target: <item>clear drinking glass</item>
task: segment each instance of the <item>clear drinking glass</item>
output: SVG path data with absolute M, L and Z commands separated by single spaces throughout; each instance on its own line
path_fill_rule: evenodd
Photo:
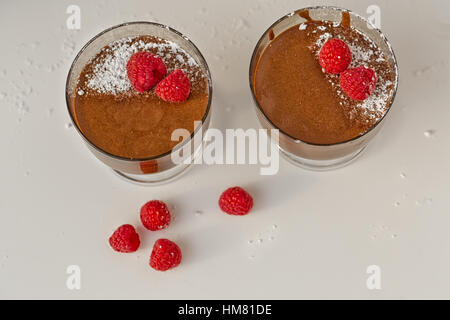
M 147 184 L 156 184 L 169 181 L 187 170 L 190 164 L 180 163 L 174 163 L 171 158 L 171 153 L 179 150 L 192 141 L 204 140 L 205 133 L 210 123 L 212 92 L 212 81 L 208 65 L 198 48 L 185 36 L 179 32 L 167 26 L 150 22 L 129 22 L 109 28 L 92 38 L 79 52 L 71 66 L 66 83 L 66 101 L 69 114 L 74 125 L 90 150 L 98 159 L 111 168 L 120 176 L 132 182 Z M 116 40 L 127 37 L 141 36 L 149 35 L 175 42 L 189 54 L 197 63 L 207 77 L 209 98 L 207 108 L 200 125 L 196 127 L 191 137 L 168 152 L 154 157 L 143 159 L 130 159 L 111 154 L 94 145 L 82 132 L 74 119 L 74 97 L 77 80 L 85 65 L 105 46 Z M 201 149 L 201 145 L 191 143 L 196 146 L 191 148 L 193 158 Z
M 396 58 L 392 48 L 384 34 L 363 17 L 348 10 L 336 7 L 324 6 L 317 6 L 297 10 L 284 16 L 269 27 L 262 36 L 255 47 L 250 64 L 249 75 L 250 87 L 253 98 L 258 119 L 263 128 L 267 129 L 270 134 L 270 129 L 279 129 L 279 142 L 277 146 L 285 158 L 294 164 L 301 167 L 312 170 L 329 170 L 338 168 L 346 165 L 359 156 L 374 137 L 380 130 L 392 105 L 396 94 L 398 83 L 398 68 Z M 297 13 L 304 10 L 308 10 L 311 18 L 315 20 L 325 20 L 335 22 L 341 22 L 343 12 L 348 12 L 350 15 L 350 25 L 365 34 L 380 47 L 393 71 L 394 86 L 391 100 L 385 115 L 369 130 L 362 135 L 347 141 L 331 144 L 315 144 L 299 140 L 287 134 L 275 126 L 271 120 L 267 117 L 255 97 L 254 90 L 253 76 L 258 62 L 266 47 L 270 43 L 270 38 L 273 34 L 278 35 L 284 31 L 296 25 L 303 23 L 307 20 L 301 17 Z

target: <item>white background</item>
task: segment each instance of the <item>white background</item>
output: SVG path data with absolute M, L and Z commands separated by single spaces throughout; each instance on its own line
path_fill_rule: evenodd
M 450 216 L 450 133 L 449 78 L 450 18 L 448 1 L 250 1 L 234 0 L 147 1 L 0 1 L 1 56 L 0 61 L 0 138 L 2 172 L 0 182 L 0 298 L 405 298 L 450 298 Z M 64 98 L 65 77 L 76 53 L 94 35 L 109 27 L 126 21 L 145 20 L 167 24 L 189 36 L 200 49 L 209 63 L 214 81 L 213 126 L 221 129 L 258 127 L 248 84 L 248 65 L 253 48 L 263 31 L 278 18 L 295 9 L 318 3 L 338 5 L 367 16 L 366 8 L 373 3 L 381 7 L 382 28 L 394 47 L 400 66 L 400 84 L 397 97 L 385 127 L 358 161 L 343 169 L 325 173 L 303 171 L 282 160 L 279 174 L 271 177 L 259 176 L 259 166 L 197 166 L 175 183 L 153 188 L 136 186 L 121 180 L 90 154 L 73 127 L 66 127 L 69 121 Z M 152 233 L 139 227 L 143 244 L 138 252 L 126 255 L 113 252 L 106 241 L 116 227 L 124 223 L 139 225 L 138 209 L 149 199 L 162 199 L 170 204 L 176 220 L 167 230 Z M 183 262 L 177 269 L 164 273 L 154 271 L 147 265 L 153 242 L 162 236 L 177 241 L 183 252 Z M 235 185 L 244 186 L 254 196 L 255 208 L 247 217 L 232 217 L 218 211 L 217 200 L 223 189 Z M 366 267 L 373 264 L 379 265 L 382 272 L 382 290 L 369 291 L 366 286 Z M 81 291 L 66 289 L 66 267 L 73 264 L 81 266 Z M 81 31 L 66 29 L 66 7 L 77 3 L 81 9 Z M 423 133 L 432 129 L 436 133 L 428 139 Z

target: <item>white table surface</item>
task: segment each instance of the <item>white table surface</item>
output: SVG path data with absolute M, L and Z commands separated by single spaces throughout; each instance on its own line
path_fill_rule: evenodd
M 147 298 L 152 299 L 195 298 L 450 298 L 450 134 L 449 77 L 450 22 L 448 1 L 314 1 L 346 7 L 366 16 L 366 7 L 376 3 L 381 9 L 382 28 L 394 47 L 400 65 L 400 84 L 397 97 L 385 127 L 358 161 L 343 169 L 324 173 L 307 172 L 281 160 L 279 175 L 262 177 L 257 166 L 197 166 L 176 182 L 153 188 L 136 186 L 121 180 L 90 154 L 70 122 L 64 99 L 65 79 L 70 65 L 79 49 L 93 36 L 108 27 L 127 21 L 144 20 L 161 22 L 185 33 L 199 46 L 210 66 L 214 79 L 213 124 L 216 128 L 258 128 L 248 84 L 248 65 L 253 48 L 263 31 L 278 18 L 291 11 L 312 4 L 303 0 L 203 1 L 4 1 L 0 3 L 1 47 L 0 70 L 0 140 L 3 172 L 0 183 L 0 298 Z M 169 202 L 176 220 L 168 229 L 155 233 L 143 232 L 141 250 L 128 255 L 117 254 L 108 247 L 107 239 L 116 227 L 124 223 L 139 225 L 138 209 L 149 199 L 160 199 Z M 177 241 L 185 258 L 177 269 L 164 273 L 154 271 L 147 264 L 153 242 L 162 236 Z M 218 196 L 227 186 L 245 186 L 254 196 L 255 208 L 247 217 L 233 217 L 220 212 L 217 205 Z M 81 7 L 81 31 L 66 29 L 66 7 L 75 3 Z M 68 290 L 66 269 L 70 264 L 81 267 L 81 290 Z M 370 264 L 381 267 L 381 290 L 368 290 L 366 269 Z M 424 135 L 426 130 L 434 130 L 431 138 Z

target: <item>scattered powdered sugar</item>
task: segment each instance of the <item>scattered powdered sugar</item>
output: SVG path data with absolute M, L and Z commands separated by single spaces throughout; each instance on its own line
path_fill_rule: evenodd
M 359 103 L 358 107 L 362 109 L 364 114 L 365 114 L 371 119 L 377 121 L 382 118 L 387 109 L 386 110 L 387 104 L 391 96 L 391 88 L 393 84 L 390 80 L 386 79 L 384 73 L 377 73 L 377 83 L 374 92 L 365 100 Z M 378 63 L 386 61 L 383 53 L 379 47 L 366 35 L 362 33 L 359 30 L 353 29 L 362 36 L 366 44 L 368 43 L 370 47 L 365 48 L 358 43 L 358 41 L 348 44 L 352 53 L 352 62 L 350 67 L 364 66 L 369 67 L 369 62 L 373 60 Z
M 378 46 L 365 34 L 356 29 L 352 29 L 356 32 L 364 39 L 365 43 L 369 44 L 369 49 L 364 49 L 357 41 L 352 43 L 348 43 L 350 49 L 352 53 L 352 63 L 350 67 L 355 67 L 360 65 L 364 65 L 371 60 L 374 55 L 378 56 L 375 62 L 381 62 L 385 61 L 384 55 Z
M 364 63 L 370 61 L 371 57 L 373 56 L 374 52 L 373 50 L 367 50 L 367 51 L 363 49 L 359 46 L 352 43 L 350 43 L 349 45 L 350 51 L 351 49 L 353 59 L 350 67 L 355 67 L 362 64 L 365 65 Z
M 307 24 L 306 23 L 302 23 L 301 25 L 300 23 L 299 30 L 306 30 L 307 26 Z
M 326 33 L 321 34 L 318 38 L 315 44 L 316 49 L 317 48 L 321 48 L 325 43 L 327 41 L 331 38 L 332 38 L 332 34 L 326 32 Z M 317 56 L 318 54 L 320 50 L 317 50 Z
M 381 81 L 378 79 L 376 87 L 374 91 L 366 100 L 358 102 L 356 105 L 357 109 L 350 110 L 350 118 L 353 119 L 359 111 L 367 118 L 375 122 L 382 118 L 386 110 L 386 106 L 388 101 L 391 96 L 390 92 L 390 88 L 392 85 L 392 81 Z M 338 95 L 342 100 L 339 104 L 344 107 L 344 101 L 351 99 L 340 89 L 339 83 L 339 76 L 327 74 L 326 76 Z
M 334 37 L 342 40 L 348 44 L 352 54 L 352 61 L 350 67 L 364 66 L 369 67 L 369 65 L 374 63 L 378 64 L 386 62 L 385 56 L 379 47 L 365 34 L 356 29 L 354 29 L 361 37 L 366 45 L 362 46 L 358 39 L 351 42 L 346 39 L 340 34 L 333 36 L 333 31 L 324 26 L 319 26 L 310 32 L 313 34 L 317 33 L 317 40 L 310 48 L 313 52 L 318 57 L 320 50 L 326 41 Z M 392 93 L 392 81 L 385 78 L 386 74 L 382 73 L 377 73 L 377 83 L 374 91 L 367 99 L 356 104 L 356 109 L 350 111 L 350 118 L 355 118 L 357 113 L 361 113 L 372 122 L 375 122 L 382 118 L 387 109 L 387 105 Z M 326 74 L 327 79 L 336 91 L 338 95 L 342 100 L 340 105 L 344 106 L 343 102 L 350 99 L 341 89 L 339 85 L 339 75 Z M 332 27 L 334 28 L 339 26 L 339 24 L 333 24 Z M 306 28 L 300 30 L 305 30 Z M 324 73 L 326 72 L 322 69 Z
M 178 55 L 177 53 L 176 58 L 179 62 L 184 64 L 185 62 L 184 58 L 179 53 Z
M 435 136 L 436 132 L 436 130 L 430 129 L 431 130 L 427 130 L 424 132 L 424 136 L 427 138 L 433 138 Z
M 367 114 L 371 120 L 372 119 L 379 120 L 384 114 L 386 110 L 387 103 L 390 97 L 390 92 L 389 87 L 393 84 L 388 81 L 384 81 L 382 82 L 378 82 L 374 93 L 373 93 L 365 100 L 360 103 L 359 107 L 363 109 L 365 114 Z
M 132 87 L 127 76 L 126 66 L 131 55 L 139 51 L 150 51 L 158 55 L 163 58 L 169 59 L 175 57 L 175 68 L 181 69 L 187 73 L 189 77 L 197 76 L 198 70 L 194 74 L 190 74 L 197 68 L 191 69 L 198 66 L 197 62 L 184 50 L 177 44 L 171 41 L 157 38 L 158 42 L 146 42 L 142 40 L 135 41 L 136 38 L 129 37 L 114 41 L 108 46 L 102 49 L 103 56 L 97 64 L 93 67 L 92 74 L 87 75 L 87 87 L 99 93 L 110 93 L 114 94 L 127 91 Z

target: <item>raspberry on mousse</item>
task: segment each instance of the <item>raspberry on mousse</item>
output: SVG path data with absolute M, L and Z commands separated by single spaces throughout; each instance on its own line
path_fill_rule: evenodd
M 181 69 L 177 69 L 172 72 L 156 86 L 156 94 L 163 100 L 169 102 L 177 103 L 182 102 L 188 99 L 190 93 L 191 87 L 190 81 L 188 77 Z
M 328 73 L 334 74 L 338 74 L 342 72 L 347 69 L 350 64 L 352 60 L 352 54 L 349 47 L 345 42 L 341 40 L 336 38 L 332 38 L 325 43 L 321 49 L 319 55 L 319 61 L 322 68 Z
M 166 66 L 160 56 L 147 52 L 137 52 L 132 55 L 129 60 L 127 64 L 127 75 L 132 85 L 137 91 L 141 93 L 146 91 L 154 87 L 157 83 L 163 79 L 167 72 Z
M 374 91 L 377 80 L 377 78 L 374 70 L 364 66 L 360 66 L 355 68 L 349 69 L 345 71 L 340 74 L 340 86 L 343 91 L 352 99 L 362 101 L 368 98 Z

